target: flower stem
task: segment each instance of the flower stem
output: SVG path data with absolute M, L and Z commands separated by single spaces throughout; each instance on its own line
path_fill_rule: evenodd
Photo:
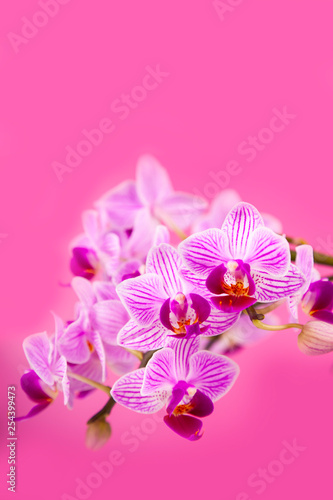
M 67 375 L 72 378 L 82 382 L 102 391 L 106 393 L 110 396 L 110 393 L 111 387 L 102 384 L 93 380 L 80 375 L 72 372 L 68 372 Z
M 129 349 L 130 348 L 125 348 L 125 350 L 137 357 L 139 360 L 141 362 L 143 358 L 143 353 L 141 351 Z
M 160 214 L 159 217 L 160 218 L 162 223 L 166 225 L 169 229 L 175 233 L 181 240 L 185 240 L 187 237 L 187 236 L 184 231 L 179 228 L 170 218 L 163 213 L 164 214 Z
M 307 244 L 307 242 L 303 239 L 299 238 L 295 238 L 287 236 L 285 236 L 286 240 L 290 243 L 296 246 L 302 245 L 303 244 Z
M 260 329 L 270 331 L 279 331 L 291 328 L 295 328 L 302 329 L 303 325 L 296 323 L 287 324 L 281 325 L 268 325 L 263 323 L 259 320 L 257 319 L 252 320 L 252 321 L 255 326 Z
M 333 256 L 327 255 L 319 252 L 313 251 L 314 262 L 321 265 L 329 266 L 333 266 Z M 296 251 L 294 250 L 290 250 L 291 258 L 292 261 L 295 261 L 296 257 Z
M 87 425 L 88 425 L 94 422 L 102 417 L 106 417 L 106 416 L 110 415 L 112 408 L 115 406 L 116 402 L 112 397 L 111 395 L 109 399 L 107 402 L 101 410 L 99 411 L 88 420 Z

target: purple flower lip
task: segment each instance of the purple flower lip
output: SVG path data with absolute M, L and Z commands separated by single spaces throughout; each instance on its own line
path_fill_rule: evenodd
M 254 304 L 257 300 L 253 297 L 245 296 L 235 296 L 226 295 L 213 297 L 210 299 L 216 308 L 227 313 L 231 313 L 240 312 Z
M 214 409 L 214 405 L 211 399 L 199 390 L 197 390 L 184 381 L 179 381 L 173 389 L 171 399 L 167 408 L 167 414 L 164 418 L 164 421 L 168 427 L 181 436 L 192 441 L 199 440 L 202 436 L 202 423 L 200 418 L 210 415 Z M 191 394 L 191 390 L 194 394 L 190 400 L 191 401 L 181 403 L 183 399 Z
M 319 320 L 332 324 L 333 324 L 333 315 L 332 311 L 333 307 L 333 283 L 329 281 L 318 280 L 312 283 L 309 287 L 308 291 L 304 294 L 302 302 L 303 311 Z
M 160 310 L 160 319 L 162 324 L 168 329 L 180 337 L 188 336 L 189 333 L 193 334 L 194 332 L 201 333 L 200 328 L 188 328 L 194 325 L 203 323 L 209 317 L 211 309 L 208 301 L 199 295 L 190 293 L 188 297 L 180 291 L 172 300 L 169 298 L 164 301 Z
M 207 277 L 206 284 L 208 290 L 215 294 L 225 294 L 237 296 L 250 296 L 254 294 L 255 290 L 255 285 L 250 272 L 250 266 L 239 259 L 233 261 L 229 261 L 226 266 L 223 263 L 213 269 Z
M 44 383 L 33 370 L 29 370 L 29 371 L 23 374 L 21 378 L 21 385 L 22 389 L 27 395 L 36 405 L 31 408 L 27 415 L 15 418 L 16 421 L 24 420 L 32 417 L 36 415 L 48 407 L 54 400 L 58 394 L 57 390 L 54 391 Z
M 72 249 L 73 255 L 70 262 L 70 268 L 72 272 L 75 276 L 80 276 L 90 280 L 94 277 L 97 271 L 97 256 L 95 252 L 91 249 L 83 247 L 76 247 Z M 91 263 L 96 263 L 96 268 L 95 266 Z

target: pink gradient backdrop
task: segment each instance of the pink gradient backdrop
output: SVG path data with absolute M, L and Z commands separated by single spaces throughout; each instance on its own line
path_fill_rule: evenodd
M 1 18 L 0 57 L 1 76 L 0 153 L 2 171 L 0 189 L 0 235 L 1 276 L 1 498 L 6 498 L 6 407 L 7 385 L 19 384 L 19 375 L 26 365 L 21 346 L 24 336 L 52 327 L 50 308 L 67 318 L 71 316 L 74 295 L 57 283 L 69 281 L 68 243 L 80 230 L 80 213 L 111 186 L 134 175 L 136 158 L 145 151 L 156 155 L 169 170 L 177 189 L 209 193 L 212 172 L 224 171 L 229 160 L 238 160 L 241 171 L 230 179 L 228 186 L 237 189 L 245 200 L 283 220 L 286 233 L 305 238 L 319 249 L 333 252 L 331 204 L 332 190 L 332 123 L 333 105 L 332 2 L 328 0 L 272 0 L 263 2 L 244 0 L 221 20 L 211 1 L 170 0 L 167 4 L 150 0 L 119 2 L 68 1 L 31 39 L 14 49 L 7 36 L 10 31 L 20 35 L 24 16 L 31 20 L 40 8 L 36 0 L 8 2 Z M 87 498 L 96 499 L 123 498 L 208 498 L 228 500 L 299 498 L 306 500 L 331 498 L 332 403 L 332 355 L 314 359 L 303 355 L 297 349 L 295 333 L 280 333 L 236 356 L 242 372 L 231 393 L 217 404 L 215 414 L 206 421 L 205 437 L 198 443 L 184 442 L 161 425 L 133 452 L 120 441 L 123 433 L 142 421 L 142 417 L 116 406 L 112 420 L 114 435 L 108 446 L 94 453 L 84 448 L 85 421 L 104 400 L 102 394 L 76 404 L 72 413 L 65 410 L 60 399 L 44 414 L 18 426 L 16 499 L 23 500 L 66 500 L 65 492 L 75 498 L 76 477 L 85 481 L 94 470 L 93 462 L 105 461 L 112 450 L 119 450 L 125 459 Z M 50 165 L 54 161 L 64 162 L 66 145 L 74 147 L 83 137 L 80 130 L 94 128 L 104 116 L 114 120 L 115 129 L 60 183 Z M 109 108 L 112 102 L 141 83 L 148 66 L 158 66 L 169 75 L 123 120 Z M 239 144 L 269 124 L 274 108 L 283 109 L 296 116 L 251 162 L 237 151 Z M 276 459 L 284 448 L 283 441 L 295 440 L 306 449 L 260 495 L 247 482 L 250 476 Z M 17 388 L 17 413 L 24 414 L 31 404 Z

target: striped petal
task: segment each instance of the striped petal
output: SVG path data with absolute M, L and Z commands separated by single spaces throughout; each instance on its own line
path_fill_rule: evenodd
M 78 319 L 70 324 L 65 330 L 65 332 L 59 342 L 59 350 L 60 354 L 64 355 L 68 362 L 77 364 L 84 363 L 88 361 L 90 357 L 90 350 L 87 341 L 87 336 L 83 328 L 82 322 L 84 317 L 81 314 Z
M 154 322 L 148 327 L 139 326 L 134 320 L 130 320 L 120 331 L 117 338 L 118 345 L 128 348 L 145 352 L 151 350 L 159 349 L 166 346 L 171 342 L 168 336 L 171 332 L 163 326 L 159 319 Z
M 53 369 L 54 373 L 54 374 L 60 381 L 62 390 L 64 397 L 64 404 L 67 405 L 69 399 L 70 389 L 70 385 L 69 380 L 67 374 L 67 362 L 64 356 L 60 356 Z
M 289 307 L 293 318 L 298 319 L 298 306 L 301 301 L 303 295 L 308 289 L 311 282 L 314 268 L 313 249 L 310 245 L 301 245 L 296 247 L 296 258 L 295 262 L 296 266 L 304 275 L 305 281 L 302 287 L 294 295 L 289 298 Z
M 298 337 L 298 346 L 301 351 L 306 354 L 311 355 L 319 355 L 327 353 L 333 351 L 333 325 L 320 321 L 310 321 L 304 325 L 301 332 Z
M 88 308 L 92 306 L 96 301 L 92 285 L 89 280 L 79 276 L 75 276 L 72 280 L 71 284 L 74 291 L 78 297 L 80 301 Z
M 155 352 L 147 365 L 144 376 L 144 379 L 141 391 L 141 395 L 147 395 L 157 391 L 163 391 L 171 392 L 177 381 L 177 377 L 175 371 L 175 352 L 170 348 L 166 348 Z
M 194 354 L 190 360 L 190 370 L 187 378 L 187 382 L 194 385 L 198 389 L 215 401 L 228 392 L 235 381 L 239 373 L 239 368 L 237 364 L 227 357 L 206 351 L 201 351 Z
M 131 371 L 138 368 L 139 362 L 138 358 L 133 354 L 120 346 L 116 346 L 105 344 L 104 347 L 106 356 L 106 360 L 107 364 L 115 374 L 122 375 Z
M 102 379 L 104 382 L 106 375 L 106 359 L 105 352 L 102 340 L 100 334 L 97 332 L 92 331 L 89 335 L 89 339 L 94 347 L 94 348 L 101 363 L 102 367 Z
M 126 324 L 129 319 L 128 313 L 121 302 L 116 300 L 106 300 L 95 304 L 91 311 L 90 316 L 92 328 L 100 333 L 103 342 L 113 345 L 117 345 L 117 336 L 122 327 Z
M 113 283 L 105 281 L 94 281 L 92 285 L 93 286 L 93 290 L 96 297 L 97 301 L 100 301 L 114 299 L 118 300 L 118 296 L 116 292 L 116 288 Z
M 178 271 L 183 263 L 181 257 L 175 248 L 168 244 L 160 244 L 160 245 L 151 249 L 147 257 L 146 266 L 146 273 L 154 273 L 162 277 L 166 293 L 171 297 L 181 291 L 182 291 L 182 283 L 178 273 Z
M 142 387 L 145 369 L 138 369 L 120 378 L 113 386 L 111 393 L 116 402 L 132 410 L 142 413 L 154 413 L 159 411 L 165 404 L 168 394 L 165 390 L 160 393 L 155 393 L 145 396 L 141 395 L 141 387 Z
M 229 240 L 229 248 L 230 254 L 233 259 L 244 259 L 249 242 L 250 237 L 254 230 L 260 227 L 264 226 L 263 220 L 257 209 L 252 205 L 247 203 L 241 202 L 232 209 L 227 216 L 222 226 L 222 230 Z
M 224 262 L 230 261 L 230 256 L 227 245 L 227 239 L 219 229 L 213 228 L 191 236 L 182 242 L 179 246 L 179 250 L 189 270 L 200 275 L 207 276 L 212 269 Z
M 164 290 L 162 278 L 155 274 L 145 274 L 145 275 L 130 279 L 125 280 L 117 286 L 117 292 L 121 300 L 131 317 L 141 326 L 150 326 L 159 316 L 159 311 L 167 296 Z
M 195 336 L 188 339 L 184 338 L 180 339 L 175 339 L 171 342 L 170 346 L 175 352 L 175 370 L 176 376 L 178 380 L 186 380 L 188 373 L 190 365 L 190 358 L 193 354 L 197 352 L 199 348 L 199 337 Z
M 290 255 L 289 244 L 285 238 L 264 227 L 258 227 L 252 234 L 250 238 L 244 261 L 251 265 L 251 269 L 259 271 L 264 271 L 270 274 L 280 276 L 285 275 L 290 265 Z
M 240 312 L 232 313 L 225 313 L 216 309 L 212 309 L 209 317 L 207 320 L 208 325 L 209 325 L 208 329 L 204 332 L 204 336 L 219 335 L 230 328 L 236 323 L 240 316 Z
M 294 294 L 301 288 L 305 280 L 303 276 L 294 265 L 291 264 L 288 273 L 283 277 L 276 277 L 264 272 L 254 272 L 252 275 L 256 289 L 254 294 L 256 299 L 261 302 L 268 302 L 277 300 Z
M 34 334 L 24 339 L 23 343 L 23 347 L 25 354 L 30 366 L 45 383 L 49 385 L 53 385 L 54 381 L 54 375 L 52 372 L 50 364 L 51 358 L 51 344 L 46 332 L 41 332 L 43 333 Z

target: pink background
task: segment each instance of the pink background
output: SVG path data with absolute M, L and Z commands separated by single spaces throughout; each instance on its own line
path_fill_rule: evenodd
M 239 161 L 238 173 L 224 184 L 239 191 L 243 199 L 283 220 L 286 233 L 308 239 L 316 249 L 333 253 L 332 217 L 329 202 L 332 197 L 332 125 L 333 103 L 332 2 L 328 0 L 229 1 L 234 5 L 222 21 L 210 0 L 158 2 L 154 0 L 118 2 L 63 1 L 57 13 L 29 39 L 14 48 L 8 37 L 9 31 L 20 36 L 25 17 L 43 23 L 37 0 L 6 2 L 6 12 L 1 16 L 0 45 L 1 86 L 0 149 L 2 174 L 0 186 L 1 332 L 1 491 L 6 499 L 6 409 L 7 385 L 17 385 L 17 413 L 26 413 L 31 404 L 18 387 L 20 375 L 26 366 L 21 344 L 24 336 L 52 328 L 51 309 L 70 319 L 74 299 L 71 291 L 58 285 L 70 281 L 68 245 L 72 237 L 80 232 L 80 213 L 105 191 L 126 178 L 133 178 L 137 157 L 146 151 L 156 155 L 169 170 L 176 188 L 211 195 L 215 189 L 210 172 L 223 176 L 229 160 Z M 161 424 L 133 453 L 120 437 L 145 418 L 116 406 L 112 418 L 114 434 L 108 445 L 96 453 L 84 449 L 85 422 L 105 401 L 102 394 L 76 404 L 72 413 L 65 409 L 60 398 L 43 415 L 18 425 L 17 458 L 17 500 L 75 498 L 76 478 L 86 482 L 95 469 L 92 463 L 105 461 L 113 450 L 119 450 L 124 462 L 85 497 L 93 499 L 126 498 L 211 498 L 231 500 L 298 498 L 309 500 L 331 498 L 332 403 L 332 355 L 312 359 L 299 353 L 294 332 L 282 332 L 236 356 L 242 372 L 232 392 L 217 404 L 215 414 L 206 421 L 204 438 L 196 444 L 183 441 Z M 75 147 L 82 138 L 82 129 L 92 130 L 106 116 L 113 121 L 114 129 L 59 183 L 51 165 L 53 161 L 64 162 L 67 146 Z M 247 482 L 250 476 L 277 460 L 286 440 L 307 448 L 259 495 Z M 113 102 L 142 83 L 148 67 L 157 67 L 169 75 L 121 121 L 120 114 L 109 109 Z M 274 108 L 283 109 L 296 116 L 274 138 L 260 131 L 269 125 Z M 241 142 L 259 133 L 272 141 L 250 161 L 237 150 Z

